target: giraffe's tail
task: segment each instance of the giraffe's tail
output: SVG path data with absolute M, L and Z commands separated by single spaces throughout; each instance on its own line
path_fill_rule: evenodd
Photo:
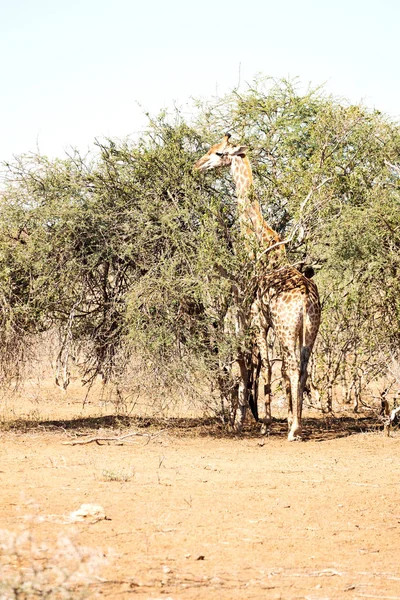
M 305 377 L 307 372 L 307 368 L 311 352 L 309 347 L 304 345 L 301 350 L 300 357 L 300 379 L 303 380 L 304 378 L 304 385 L 305 383 Z
M 306 345 L 307 318 L 307 295 L 303 295 L 303 310 L 301 343 L 300 356 L 300 380 L 305 382 L 308 364 L 311 353 L 311 348 Z

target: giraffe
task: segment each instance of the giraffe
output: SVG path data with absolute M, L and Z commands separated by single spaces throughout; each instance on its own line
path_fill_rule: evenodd
M 251 257 L 256 263 L 256 290 L 250 313 L 250 321 L 255 328 L 256 345 L 260 354 L 263 368 L 267 373 L 265 380 L 270 382 L 270 370 L 267 340 L 268 331 L 272 328 L 280 344 L 282 355 L 282 372 L 288 405 L 288 441 L 301 439 L 301 425 L 303 394 L 307 377 L 307 367 L 319 326 L 321 310 L 317 287 L 312 281 L 288 263 L 284 244 L 278 235 L 263 218 L 260 205 L 254 193 L 252 170 L 247 154 L 247 147 L 242 145 L 233 145 L 230 141 L 230 134 L 225 134 L 221 141 L 212 146 L 207 153 L 195 163 L 194 168 L 201 172 L 220 167 L 230 167 L 236 189 L 238 216 L 243 237 Z M 239 398 L 240 412 L 240 423 L 244 421 L 247 403 L 243 393 Z M 266 423 L 270 418 L 270 390 L 268 390 L 266 404 Z M 243 367 L 240 371 L 243 378 Z

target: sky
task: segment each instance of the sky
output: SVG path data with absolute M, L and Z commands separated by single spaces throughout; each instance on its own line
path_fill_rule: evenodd
M 73 147 L 85 152 L 92 147 L 95 138 L 134 136 L 145 128 L 147 120 L 145 113 L 157 114 L 160 110 L 178 105 L 189 115 L 193 110 L 192 98 L 206 98 L 227 92 L 238 85 L 243 89 L 260 74 L 277 78 L 298 78 L 304 87 L 324 84 L 327 92 L 353 103 L 362 102 L 400 121 L 400 0 L 194 0 L 12 0 L 0 0 L 0 161 L 9 161 L 16 155 L 37 150 L 52 157 L 62 156 Z

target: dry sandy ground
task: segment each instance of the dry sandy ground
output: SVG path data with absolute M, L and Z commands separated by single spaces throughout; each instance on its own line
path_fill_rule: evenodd
M 400 437 L 398 433 L 389 438 L 371 429 L 373 422 L 366 419 L 340 421 L 328 430 L 314 420 L 306 421 L 306 431 L 313 432 L 304 442 L 287 443 L 283 423 L 275 422 L 271 436 L 261 439 L 253 428 L 238 438 L 225 435 L 216 424 L 197 421 L 170 421 L 157 425 L 131 420 L 118 429 L 115 419 L 102 417 L 50 423 L 20 421 L 18 428 L 1 431 L 0 498 L 0 528 L 15 531 L 28 526 L 35 538 L 53 543 L 59 533 L 73 537 L 76 543 L 104 550 L 109 559 L 89 593 L 89 598 L 131 599 L 308 599 L 312 600 L 373 598 L 400 599 Z M 102 505 L 107 519 L 70 524 L 65 516 L 85 503 Z M 125 438 L 121 444 L 64 445 L 65 441 L 82 440 L 81 434 L 121 436 L 135 431 L 147 435 Z

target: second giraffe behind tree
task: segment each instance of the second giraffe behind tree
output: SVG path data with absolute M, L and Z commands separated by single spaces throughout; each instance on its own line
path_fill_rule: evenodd
M 229 140 L 231 134 L 226 134 L 221 141 L 211 147 L 209 151 L 195 163 L 195 170 L 204 171 L 220 167 L 230 167 L 236 188 L 238 215 L 242 233 L 251 258 L 255 258 L 262 253 L 269 259 L 257 262 L 256 275 L 256 291 L 250 318 L 255 331 L 257 349 L 260 355 L 266 390 L 266 416 L 270 420 L 270 369 L 267 339 L 268 331 L 272 326 L 278 339 L 282 354 L 282 376 L 284 380 L 288 407 L 289 441 L 301 439 L 301 424 L 303 395 L 307 377 L 307 366 L 319 327 L 321 314 L 321 309 L 317 287 L 313 282 L 288 263 L 284 246 L 279 236 L 264 220 L 259 203 L 254 194 L 252 171 L 245 146 L 232 144 Z M 247 398 L 239 396 L 240 421 L 239 427 L 243 424 L 247 406 Z

